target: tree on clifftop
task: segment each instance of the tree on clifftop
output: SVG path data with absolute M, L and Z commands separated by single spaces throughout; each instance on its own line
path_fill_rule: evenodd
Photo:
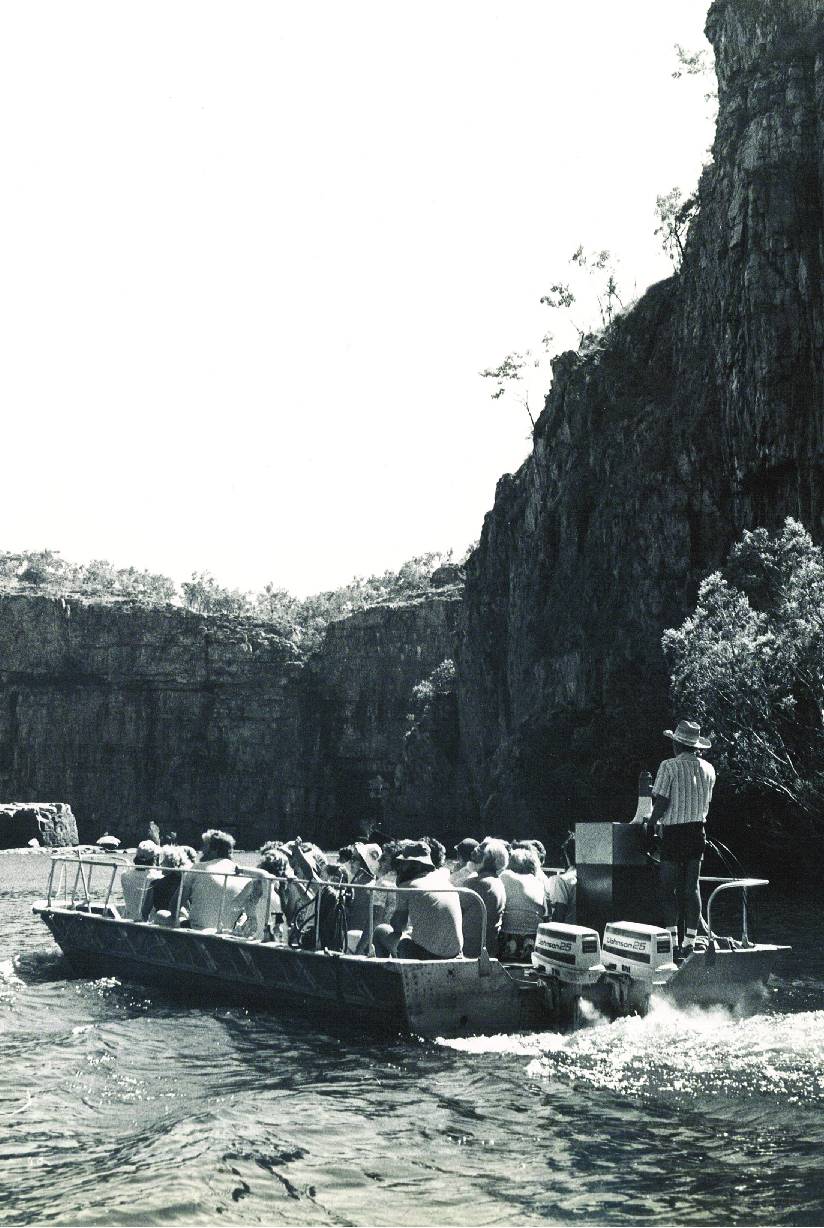
M 190 581 L 182 583 L 181 587 L 186 607 L 198 614 L 239 616 L 252 614 L 252 603 L 248 595 L 237 590 L 229 590 L 219 585 L 209 571 L 193 573 Z
M 604 333 L 610 326 L 623 303 L 617 279 L 618 259 L 607 249 L 587 253 L 581 243 L 570 258 L 572 282 L 555 282 L 539 300 L 542 305 L 561 313 L 561 321 L 567 333 L 571 327 L 577 335 L 579 349 L 583 349 L 599 332 Z M 521 353 L 513 351 L 505 357 L 497 367 L 481 370 L 479 376 L 495 381 L 495 390 L 491 394 L 493 401 L 503 397 L 507 391 L 525 408 L 534 431 L 535 421 L 529 402 L 529 390 L 523 387 L 523 373 L 540 368 L 547 357 L 552 357 L 559 350 L 554 333 L 547 330 L 541 341 L 541 351 L 536 357 L 530 348 Z M 583 323 L 576 323 L 569 310 L 574 307 Z M 595 323 L 596 311 L 600 326 Z M 542 394 L 547 391 L 544 384 Z
M 709 575 L 702 583 L 695 612 L 677 629 L 666 631 L 662 643 L 670 669 L 672 700 L 677 709 L 693 717 L 714 734 L 714 745 L 728 780 L 739 790 L 756 791 L 782 800 L 808 833 L 824 838 L 824 557 L 802 525 L 788 517 L 782 531 L 772 536 L 763 529 L 747 532 L 731 551 L 726 569 Z

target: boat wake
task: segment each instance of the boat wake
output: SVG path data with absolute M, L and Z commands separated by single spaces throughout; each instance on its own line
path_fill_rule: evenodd
M 820 1107 L 824 1090 L 824 1011 L 763 1015 L 736 1020 L 724 1009 L 677 1008 L 663 1001 L 655 1002 L 646 1018 L 631 1017 L 603 1026 L 588 1027 L 567 1035 L 553 1033 L 444 1040 L 439 1044 L 470 1053 L 499 1053 L 530 1058 L 525 1073 L 538 1080 L 562 1082 L 643 1097 L 667 1098 L 730 1097 L 740 1104 L 741 1099 L 777 1098 L 785 1105 Z
M 3 993 L 3 990 L 9 987 L 19 986 L 23 983 L 15 971 L 14 960 L 10 958 L 0 961 L 0 997 Z

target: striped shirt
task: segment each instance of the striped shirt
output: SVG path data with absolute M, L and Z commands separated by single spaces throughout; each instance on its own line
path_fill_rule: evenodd
M 715 770 L 709 762 L 690 752 L 683 752 L 674 758 L 662 761 L 653 788 L 653 795 L 670 799 L 670 804 L 661 819 L 663 826 L 704 822 L 707 815 L 716 778 Z

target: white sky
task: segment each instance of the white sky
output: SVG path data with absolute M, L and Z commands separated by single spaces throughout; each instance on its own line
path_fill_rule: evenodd
M 499 475 L 517 468 L 529 451 L 527 413 L 477 374 L 515 349 L 536 348 L 553 319 L 539 300 L 554 281 L 569 279 L 568 258 L 579 243 L 619 254 L 624 289 L 639 291 L 671 270 L 653 233 L 655 197 L 676 184 L 692 190 L 712 137 L 700 79 L 673 80 L 674 43 L 700 48 L 707 0 L 293 0 L 10 1 L 0 9 L 0 83 L 3 220 L 0 260 L 0 376 L 5 414 L 1 550 L 54 548 L 76 563 L 98 558 L 166 573 L 178 581 L 206 568 L 227 586 L 256 590 L 271 580 L 301 595 L 399 564 L 414 554 L 453 547 L 458 555 L 479 533 Z M 535 413 L 550 379 L 548 366 L 530 400 Z

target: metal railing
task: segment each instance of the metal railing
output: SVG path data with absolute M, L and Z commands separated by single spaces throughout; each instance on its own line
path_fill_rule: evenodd
M 419 889 L 388 884 L 340 883 L 317 878 L 301 879 L 291 876 L 273 876 L 259 870 L 237 867 L 233 870 L 219 873 L 201 867 L 136 867 L 125 857 L 88 855 L 80 856 L 56 855 L 52 860 L 47 892 L 47 905 L 52 908 L 61 896 L 66 907 L 89 910 L 96 908 L 121 920 L 112 901 L 118 870 L 146 868 L 148 881 L 147 888 L 162 875 L 173 874 L 181 876 L 170 924 L 177 929 L 181 924 L 181 909 L 185 906 L 192 877 L 199 876 L 222 881 L 216 926 L 205 927 L 205 931 L 230 936 L 242 915 L 250 916 L 242 902 L 240 907 L 231 907 L 247 884 L 236 892 L 229 892 L 229 880 L 239 878 L 264 884 L 264 915 L 260 930 L 251 940 L 273 942 L 272 914 L 286 913 L 283 908 L 273 909 L 275 893 L 281 906 L 288 887 L 293 885 L 301 889 L 303 897 L 292 910 L 292 919 L 286 918 L 291 931 L 294 919 L 301 910 L 314 907 L 314 915 L 307 920 L 313 927 L 312 948 L 320 950 L 320 896 L 323 888 L 344 892 L 403 896 L 420 895 Z M 465 919 L 474 910 L 478 916 L 480 960 L 488 960 L 486 945 L 487 909 L 481 896 L 466 888 L 447 885 L 440 887 L 426 885 L 426 892 L 433 894 L 452 894 L 467 898 L 467 907 L 461 910 Z M 372 900 L 367 911 L 367 924 L 362 939 L 365 954 L 374 955 L 375 904 Z M 110 870 L 108 880 L 94 897 L 94 873 L 97 868 Z M 70 867 L 76 867 L 69 894 Z M 256 910 L 260 902 L 260 897 L 249 905 Z M 59 866 L 59 877 L 55 888 L 55 872 Z M 226 928 L 227 914 L 231 924 Z
M 103 909 L 109 908 L 118 870 L 130 868 L 133 864 L 124 857 L 88 854 L 71 856 L 67 854 L 60 854 L 52 856 L 47 892 L 47 903 L 51 907 L 55 897 L 61 894 L 64 901 L 77 908 L 77 898 L 78 888 L 81 883 L 83 891 L 81 903 L 89 908 L 95 903 L 92 890 L 94 870 L 98 867 L 111 869 L 102 904 Z M 68 886 L 69 869 L 72 865 L 75 869 L 70 902 Z M 59 866 L 58 882 L 56 889 L 54 884 L 55 872 Z
M 754 878 L 732 878 L 702 877 L 700 881 L 707 884 L 714 883 L 718 884 L 711 893 L 708 899 L 707 904 L 708 954 L 715 952 L 714 941 L 715 936 L 712 929 L 712 907 L 716 897 L 722 892 L 737 889 L 742 890 L 742 935 L 741 942 L 744 947 L 752 946 L 748 934 L 748 916 L 747 889 L 768 885 L 770 880 Z

